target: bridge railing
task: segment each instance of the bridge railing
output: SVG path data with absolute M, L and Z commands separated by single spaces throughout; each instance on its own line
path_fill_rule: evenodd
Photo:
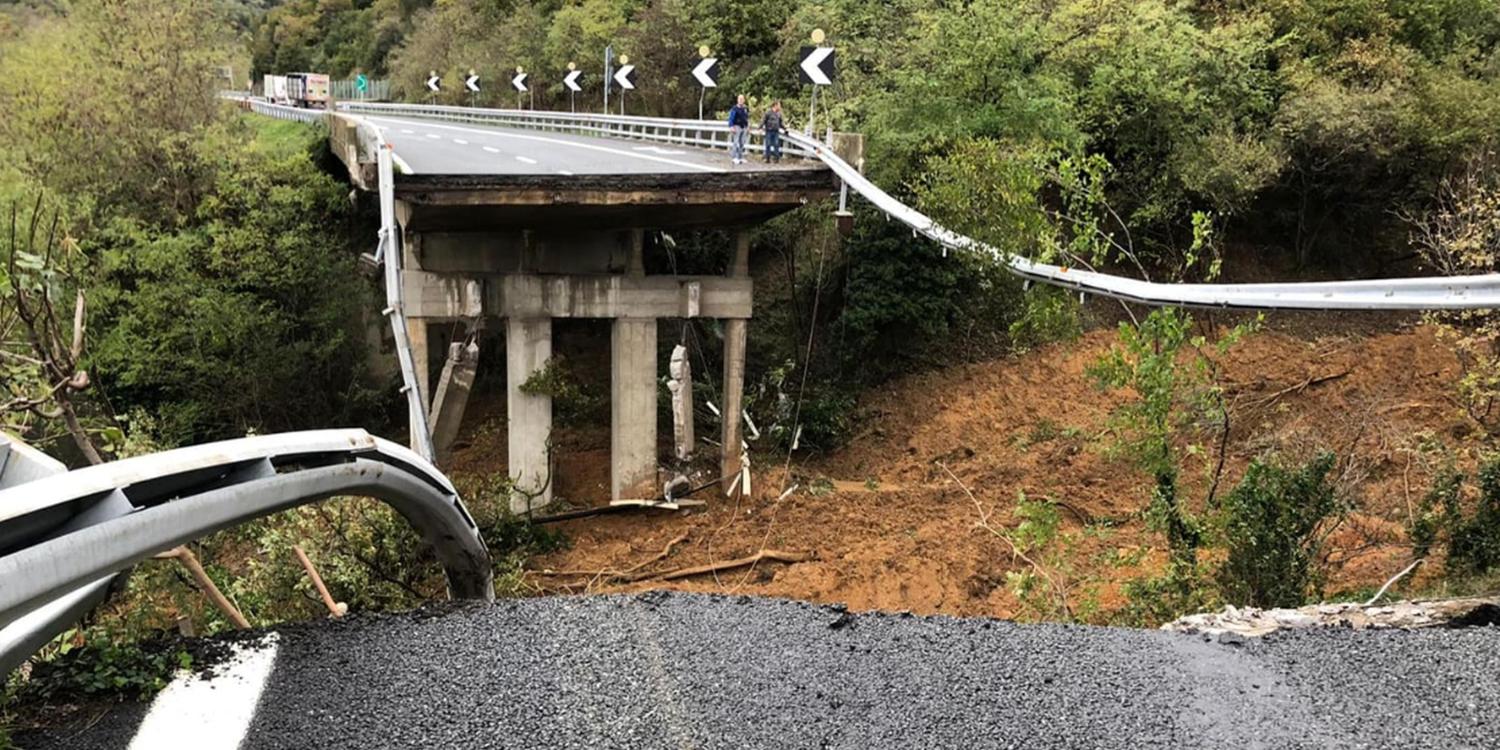
M 278 119 L 308 123 L 322 122 L 326 117 L 327 111 L 318 109 L 307 109 L 271 103 L 261 99 L 252 98 L 247 100 L 243 99 L 239 101 L 248 101 L 250 109 L 257 113 Z
M 584 135 L 723 150 L 729 150 L 731 131 L 726 122 L 715 120 L 679 119 L 531 110 L 492 109 L 437 105 L 338 102 L 337 109 L 354 114 L 386 115 L 569 134 Z M 783 143 L 783 152 L 788 155 L 810 159 L 817 158 L 810 149 L 787 138 Z M 747 140 L 747 152 L 764 152 L 764 134 L 752 129 Z

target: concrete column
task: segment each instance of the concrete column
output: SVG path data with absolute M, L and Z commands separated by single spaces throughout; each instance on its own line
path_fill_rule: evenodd
M 429 418 L 435 451 L 439 460 L 446 458 L 458 435 L 474 381 L 478 364 L 479 346 L 476 340 L 467 344 L 456 342 L 450 345 L 450 350 L 435 391 L 432 408 Z
M 725 478 L 723 489 L 728 495 L 736 485 L 728 479 L 741 471 L 742 420 L 748 319 L 729 319 L 724 321 L 724 358 L 722 421 L 721 476 Z M 749 251 L 750 237 L 748 231 L 743 229 L 736 232 L 735 247 L 729 266 L 727 275 L 732 278 L 749 278 Z
M 508 432 L 508 466 L 514 489 L 510 502 L 511 512 L 520 514 L 546 506 L 551 501 L 553 484 L 550 457 L 550 444 L 552 421 L 552 401 L 550 395 L 523 392 L 521 388 L 533 374 L 546 366 L 551 357 L 552 329 L 550 318 L 526 319 L 507 318 L 506 324 L 507 396 Z
M 657 369 L 656 364 L 657 320 L 621 318 L 613 321 L 612 336 L 611 401 L 611 478 L 612 500 L 655 498 L 659 492 L 657 480 Z
M 427 319 L 423 318 L 407 318 L 408 339 L 412 354 L 417 382 L 423 403 L 429 405 L 429 413 L 431 409 L 431 397 L 432 393 L 430 375 L 429 341 Z

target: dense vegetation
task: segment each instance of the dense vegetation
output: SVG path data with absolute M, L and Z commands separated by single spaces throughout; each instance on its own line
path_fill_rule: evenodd
M 265 73 L 304 70 L 391 77 L 398 97 L 427 99 L 420 82 L 434 69 L 453 82 L 475 67 L 489 83 L 478 104 L 514 104 L 502 81 L 518 65 L 533 73 L 538 108 L 566 106 L 560 73 L 574 61 L 598 84 L 604 46 L 629 55 L 642 73 L 630 112 L 678 116 L 696 114 L 699 92 L 687 74 L 703 44 L 724 60 L 724 76 L 708 107 L 719 111 L 740 91 L 758 108 L 780 97 L 796 127 L 810 103 L 794 72 L 797 53 L 813 28 L 825 28 L 840 57 L 839 81 L 822 98 L 819 122 L 868 136 L 868 170 L 877 181 L 946 223 L 1009 252 L 1165 279 L 1249 278 L 1268 263 L 1283 275 L 1362 274 L 1420 265 L 1445 273 L 1495 271 L 1500 253 L 1500 203 L 1493 151 L 1500 142 L 1500 5 L 1491 0 L 835 0 L 782 4 L 719 0 L 81 0 L 0 2 L 0 255 L 0 425 L 65 452 L 74 463 L 257 431 L 379 423 L 394 390 L 368 372 L 362 313 L 370 290 L 354 269 L 371 224 L 326 165 L 316 132 L 244 118 L 215 99 L 216 90 Z M 859 389 L 911 370 L 1017 350 L 1079 331 L 1081 308 L 1070 295 L 1022 288 L 987 257 L 950 257 L 874 215 L 859 215 L 852 237 L 839 238 L 821 206 L 779 218 L 757 235 L 758 318 L 752 343 L 749 406 L 768 434 L 788 441 L 799 419 L 805 447 L 829 448 L 847 434 Z M 1214 601 L 1290 604 L 1318 594 L 1320 542 L 1342 508 L 1325 481 L 1331 459 L 1266 456 L 1232 490 L 1190 494 L 1187 466 L 1213 462 L 1212 436 L 1226 429 L 1212 357 L 1249 329 L 1209 341 L 1185 312 L 1158 312 L 1123 327 L 1118 350 L 1096 368 L 1101 387 L 1125 393 L 1117 422 L 1120 453 L 1153 481 L 1147 516 L 1170 552 L 1166 575 L 1136 582 L 1137 618 L 1147 622 Z M 387 513 L 353 505 L 298 513 L 211 544 L 256 551 L 232 593 L 257 623 L 317 611 L 285 554 L 298 541 L 323 554 L 337 596 L 362 607 L 405 606 L 433 591 L 432 561 Z M 1456 473 L 1436 487 L 1412 536 L 1423 548 L 1448 547 L 1456 571 L 1494 570 L 1500 472 L 1481 471 L 1478 504 L 1466 501 Z M 1460 398 L 1478 424 L 1496 432 L 1500 378 L 1496 320 L 1476 315 L 1436 318 L 1459 346 L 1467 372 Z M 499 482 L 467 487 L 510 575 L 520 564 L 510 550 L 556 544 L 504 518 Z M 654 261 L 690 271 L 723 265 L 724 237 L 707 234 L 653 240 Z M 1061 533 L 1044 506 L 1022 502 L 1026 538 L 1006 537 L 1042 559 Z M 159 566 L 134 580 L 130 595 L 147 602 L 164 590 L 187 591 Z M 1065 595 L 1049 589 L 1036 598 L 1050 616 L 1076 616 Z M 138 629 L 169 624 L 140 608 L 118 618 Z M 1031 593 L 1065 578 L 1056 570 L 1016 580 Z M 171 605 L 222 627 L 214 614 L 180 599 Z M 452 85 L 438 100 L 469 103 Z

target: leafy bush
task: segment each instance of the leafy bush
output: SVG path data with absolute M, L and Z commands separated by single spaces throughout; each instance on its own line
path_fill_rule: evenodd
M 1479 472 L 1479 497 L 1471 513 L 1465 514 L 1453 497 L 1445 508 L 1444 521 L 1448 536 L 1448 567 L 1453 571 L 1468 574 L 1485 574 L 1500 568 L 1500 458 L 1492 458 L 1482 465 Z
M 1327 535 L 1340 519 L 1343 509 L 1328 476 L 1336 461 L 1332 453 L 1323 453 L 1301 467 L 1289 467 L 1265 460 L 1253 461 L 1241 481 L 1223 500 L 1223 537 L 1228 553 L 1217 574 L 1224 599 L 1231 603 L 1261 607 L 1296 607 L 1319 593 L 1321 585 L 1320 557 Z
M 22 683 L 17 695 L 17 700 L 46 702 L 62 699 L 116 697 L 144 700 L 163 689 L 176 670 L 192 668 L 192 656 L 162 639 L 137 643 L 116 643 L 108 634 L 94 633 L 82 647 L 73 646 L 79 634 L 75 629 L 61 636 L 55 648 L 48 650 L 44 658 L 34 661 L 29 679 Z

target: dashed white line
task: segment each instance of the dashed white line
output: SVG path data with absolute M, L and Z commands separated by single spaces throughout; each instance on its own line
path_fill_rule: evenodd
M 425 135 L 428 136 L 426 137 L 433 139 L 440 139 L 441 137 L 440 135 L 436 134 L 429 133 Z
M 483 147 L 484 151 L 497 154 L 500 153 L 500 150 L 496 148 L 488 146 Z
M 469 145 L 468 141 L 462 139 L 454 138 L 453 141 L 455 144 L 462 145 Z
M 558 175 L 569 176 L 574 176 L 574 173 L 569 171 L 563 170 L 558 170 Z
M 514 157 L 519 161 L 529 164 L 535 164 L 538 162 L 535 160 L 527 157 L 519 156 Z
M 414 134 L 414 131 L 409 129 L 401 129 L 400 133 L 407 134 Z

